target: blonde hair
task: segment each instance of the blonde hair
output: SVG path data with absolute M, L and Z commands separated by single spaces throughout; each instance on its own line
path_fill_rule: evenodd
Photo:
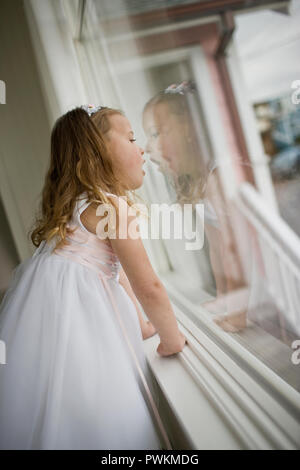
M 68 243 L 66 237 L 71 230 L 66 226 L 71 221 L 75 206 L 77 197 L 86 191 L 88 202 L 112 204 L 118 213 L 118 203 L 107 197 L 103 191 L 110 192 L 118 196 L 125 196 L 128 206 L 133 207 L 138 215 L 140 210 L 134 205 L 140 197 L 127 187 L 125 182 L 120 180 L 115 172 L 112 160 L 107 150 L 104 140 L 104 136 L 111 128 L 109 117 L 115 114 L 125 115 L 121 110 L 104 107 L 90 117 L 84 109 L 77 107 L 58 118 L 54 125 L 51 134 L 50 166 L 46 174 L 39 211 L 29 235 L 34 245 L 38 247 L 43 240 L 50 241 L 55 237 L 59 238 L 54 249 L 60 247 Z
M 176 202 L 182 205 L 186 203 L 196 204 L 199 200 L 205 197 L 206 182 L 209 172 L 204 160 L 197 138 L 196 129 L 193 121 L 192 110 L 197 113 L 197 115 L 200 119 L 200 115 L 196 105 L 195 98 L 190 92 L 178 93 L 166 93 L 165 90 L 160 92 L 153 97 L 145 104 L 143 112 L 145 114 L 150 111 L 155 109 L 157 105 L 166 104 L 170 112 L 183 122 L 187 122 L 191 138 L 191 142 L 189 145 L 192 150 L 187 159 L 183 159 L 179 163 L 181 164 L 179 174 L 172 173 L 168 178 L 169 183 L 172 185 L 176 195 Z

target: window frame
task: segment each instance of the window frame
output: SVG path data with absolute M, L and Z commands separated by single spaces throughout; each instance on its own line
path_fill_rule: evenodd
M 159 383 L 162 391 L 172 407 L 180 423 L 196 449 L 202 448 L 207 430 L 207 423 L 201 421 L 201 406 L 198 414 L 188 412 L 187 404 L 185 399 L 187 388 L 195 387 L 198 394 L 206 393 L 212 408 L 217 409 L 221 420 L 214 420 L 210 429 L 217 433 L 220 422 L 225 420 L 235 433 L 242 434 L 245 448 L 262 448 L 262 444 L 268 448 L 296 448 L 295 433 L 299 432 L 299 424 L 294 417 L 300 414 L 299 394 L 259 360 L 211 322 L 211 316 L 200 306 L 195 307 L 187 298 L 179 293 L 167 277 L 169 273 L 165 270 L 165 275 L 160 275 L 172 301 L 172 305 L 178 321 L 189 342 L 184 351 L 178 354 L 176 362 L 170 358 L 158 359 L 155 351 L 158 344 L 157 335 L 144 341 L 144 349 L 151 369 Z M 201 77 L 197 84 L 201 94 L 200 99 L 204 96 L 206 109 L 210 108 L 210 113 L 206 114 L 211 137 L 217 132 L 219 139 L 211 139 L 215 155 L 221 155 L 228 148 L 220 120 L 217 105 L 210 82 L 210 78 L 200 45 L 181 49 L 182 55 L 187 54 L 192 63 L 195 77 Z M 89 69 L 92 53 L 85 57 L 82 45 L 76 44 L 79 53 L 78 62 L 84 61 L 81 70 L 85 84 L 95 83 L 95 77 L 99 78 L 95 68 Z M 228 181 L 232 181 L 233 173 L 229 166 L 221 169 L 222 181 L 228 194 L 233 198 L 236 194 L 238 185 L 228 185 Z M 112 92 L 112 105 L 120 106 L 118 90 Z M 256 140 L 250 152 L 254 155 L 261 152 Z M 163 253 L 153 254 L 154 266 L 159 266 L 160 262 L 159 258 Z M 171 58 L 173 53 L 178 57 L 178 48 L 174 51 L 157 55 Z M 268 200 L 272 200 L 272 192 L 270 188 L 262 192 Z M 231 57 L 227 62 L 232 75 L 234 71 Z M 228 393 L 226 411 L 223 396 L 225 389 Z M 101 98 L 100 90 L 94 88 L 93 93 Z M 241 111 L 241 119 L 248 118 L 247 112 Z M 198 410 L 199 404 L 195 400 L 192 411 Z M 182 393 L 173 393 L 174 387 L 179 387 Z M 213 392 L 217 381 L 220 386 L 217 392 Z M 256 172 L 257 181 L 261 182 L 261 174 Z M 231 397 L 237 398 L 238 406 L 232 402 Z M 171 372 L 166 373 L 167 365 L 172 366 Z M 186 378 L 182 384 L 178 378 L 182 376 Z M 99 61 L 104 58 L 97 51 Z M 198 442 L 200 435 L 203 439 L 202 443 Z M 237 84 L 233 79 L 233 85 L 236 89 Z M 233 438 L 231 446 L 236 446 Z
M 299 449 L 300 426 L 299 422 L 300 410 L 299 394 L 254 356 L 240 346 L 225 332 L 220 332 L 212 323 L 207 312 L 203 308 L 199 319 L 199 310 L 183 297 L 170 284 L 165 283 L 180 329 L 188 340 L 188 345 L 174 357 L 160 359 L 155 352 L 159 342 L 156 335 L 144 341 L 144 351 L 153 374 L 174 413 L 193 449 L 226 448 L 228 436 L 219 438 L 220 428 L 225 422 L 231 439 L 229 449 Z M 205 405 L 214 417 L 208 421 L 203 419 Z M 250 372 L 250 368 L 256 372 L 255 376 Z M 207 401 L 206 406 L 202 400 L 206 397 Z M 175 431 L 169 428 L 170 436 Z M 236 436 L 241 436 L 237 444 Z M 194 320 L 189 318 L 193 312 Z M 197 327 L 195 321 L 196 317 L 198 322 Z

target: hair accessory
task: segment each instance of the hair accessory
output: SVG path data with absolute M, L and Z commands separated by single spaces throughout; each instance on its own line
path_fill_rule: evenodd
M 167 87 L 164 91 L 164 93 L 178 94 L 178 93 L 183 95 L 188 92 L 190 91 L 194 91 L 196 89 L 195 84 L 191 81 L 184 81 L 179 84 L 172 84 Z
M 90 116 L 98 111 L 103 107 L 101 106 L 96 106 L 92 104 L 81 105 L 81 109 L 85 110 L 88 114 Z

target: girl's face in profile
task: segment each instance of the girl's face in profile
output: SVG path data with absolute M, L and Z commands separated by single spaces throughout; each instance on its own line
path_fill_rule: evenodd
M 142 185 L 145 173 L 142 166 L 145 162 L 143 158 L 144 151 L 140 146 L 136 144 L 133 132 L 129 121 L 126 117 L 119 114 L 113 114 L 109 119 L 111 127 L 105 137 L 105 141 L 108 151 L 111 156 L 114 167 L 120 177 L 125 183 L 129 189 L 133 190 L 138 188 Z
M 180 123 L 178 117 L 170 112 L 168 105 L 164 103 L 160 103 L 150 107 L 145 112 L 143 118 L 143 123 L 144 131 L 147 137 L 146 152 L 149 153 L 151 161 L 158 165 L 158 170 L 163 173 L 180 174 L 180 169 L 181 159 L 185 157 L 185 149 L 184 142 L 183 127 Z

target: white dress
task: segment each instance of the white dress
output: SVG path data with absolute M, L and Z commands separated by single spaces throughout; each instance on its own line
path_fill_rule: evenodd
M 10 285 L 0 305 L 0 340 L 6 343 L 6 364 L 0 364 L 0 449 L 141 449 L 152 450 L 166 448 L 140 375 L 108 294 L 108 287 L 124 322 L 128 336 L 152 394 L 158 403 L 156 384 L 151 380 L 149 366 L 144 355 L 142 334 L 135 306 L 123 287 L 118 282 L 121 265 L 111 248 L 110 242 L 91 238 L 96 236 L 87 231 L 80 220 L 80 214 L 88 205 L 85 193 L 77 199 L 71 225 L 76 225 L 79 238 L 71 247 L 77 245 L 77 252 L 69 258 L 53 252 L 54 244 L 43 242 L 33 255 L 15 268 Z M 84 257 L 77 262 L 85 245 L 80 243 L 87 240 L 98 243 L 98 271 L 91 269 Z M 99 277 L 101 268 L 105 274 L 103 283 Z

